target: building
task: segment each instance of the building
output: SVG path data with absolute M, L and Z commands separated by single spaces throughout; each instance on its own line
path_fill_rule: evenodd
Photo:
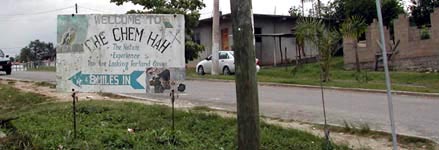
M 291 62 L 296 59 L 296 42 L 292 31 L 299 17 L 275 15 L 254 14 L 255 48 L 256 56 L 259 60 L 261 65 L 278 65 L 287 62 Z M 189 62 L 188 66 L 193 67 L 202 59 L 206 58 L 211 54 L 212 42 L 212 18 L 201 19 L 198 26 L 194 31 L 194 40 L 205 47 L 205 51 L 200 54 L 200 58 L 194 61 Z M 230 13 L 220 16 L 220 27 L 221 33 L 220 50 L 232 50 L 233 48 L 232 22 Z M 311 46 L 305 46 L 305 53 L 307 57 L 314 56 L 318 53 Z
M 423 30 L 416 27 L 410 26 L 409 19 L 406 15 L 402 14 L 396 19 L 394 21 L 394 36 L 392 41 L 389 30 L 385 29 L 384 31 L 387 51 L 390 67 L 395 70 L 430 71 L 435 70 L 439 70 L 439 45 L 436 43 L 439 43 L 439 9 L 436 9 L 431 15 L 431 28 Z M 382 68 L 381 51 L 377 43 L 380 39 L 379 35 L 378 24 L 376 20 L 368 26 L 368 28 L 365 34 L 366 40 L 362 41 L 357 44 L 358 50 L 359 61 L 361 68 L 370 69 L 374 69 L 376 70 Z M 346 69 L 351 69 L 355 68 L 355 53 L 352 40 L 344 39 L 343 45 L 344 57 L 344 65 Z

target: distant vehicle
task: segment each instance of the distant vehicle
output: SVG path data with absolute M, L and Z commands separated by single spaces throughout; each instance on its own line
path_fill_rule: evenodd
M 229 75 L 235 73 L 235 67 L 234 56 L 234 52 L 232 51 L 219 51 L 219 67 L 217 68 L 221 69 L 223 75 Z M 203 75 L 207 73 L 211 73 L 212 67 L 212 57 L 210 54 L 210 56 L 199 62 L 196 66 L 196 71 L 199 75 Z M 260 68 L 258 59 L 256 59 L 256 72 L 258 72 Z
M 11 60 L 9 56 L 4 54 L 2 50 L 0 50 L 0 71 L 5 71 L 7 75 L 10 75 L 12 70 L 11 68 L 12 64 Z

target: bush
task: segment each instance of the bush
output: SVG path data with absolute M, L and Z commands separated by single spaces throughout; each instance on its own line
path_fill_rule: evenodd
M 424 25 L 424 27 L 423 25 L 420 31 L 421 40 L 428 39 L 430 39 L 430 33 L 429 28 Z

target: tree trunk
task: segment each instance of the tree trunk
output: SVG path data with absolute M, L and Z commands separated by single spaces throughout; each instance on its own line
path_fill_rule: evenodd
M 357 43 L 358 43 L 357 40 L 354 40 L 353 45 L 354 43 L 353 47 L 355 52 L 356 65 L 356 69 L 357 73 L 360 73 L 361 69 L 360 71 L 360 65 L 358 53 L 358 49 L 357 46 L 358 48 Z
M 253 30 L 252 21 L 252 5 L 251 0 L 230 0 L 231 8 L 234 46 L 235 52 L 236 74 L 235 83 L 236 81 L 237 109 L 238 135 L 238 150 L 256 150 L 260 149 L 259 112 L 258 95 L 258 91 L 256 75 L 256 68 Z

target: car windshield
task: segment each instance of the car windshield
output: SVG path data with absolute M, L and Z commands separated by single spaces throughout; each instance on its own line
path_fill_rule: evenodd
M 0 50 L 0 57 L 4 57 L 4 54 L 2 50 Z

